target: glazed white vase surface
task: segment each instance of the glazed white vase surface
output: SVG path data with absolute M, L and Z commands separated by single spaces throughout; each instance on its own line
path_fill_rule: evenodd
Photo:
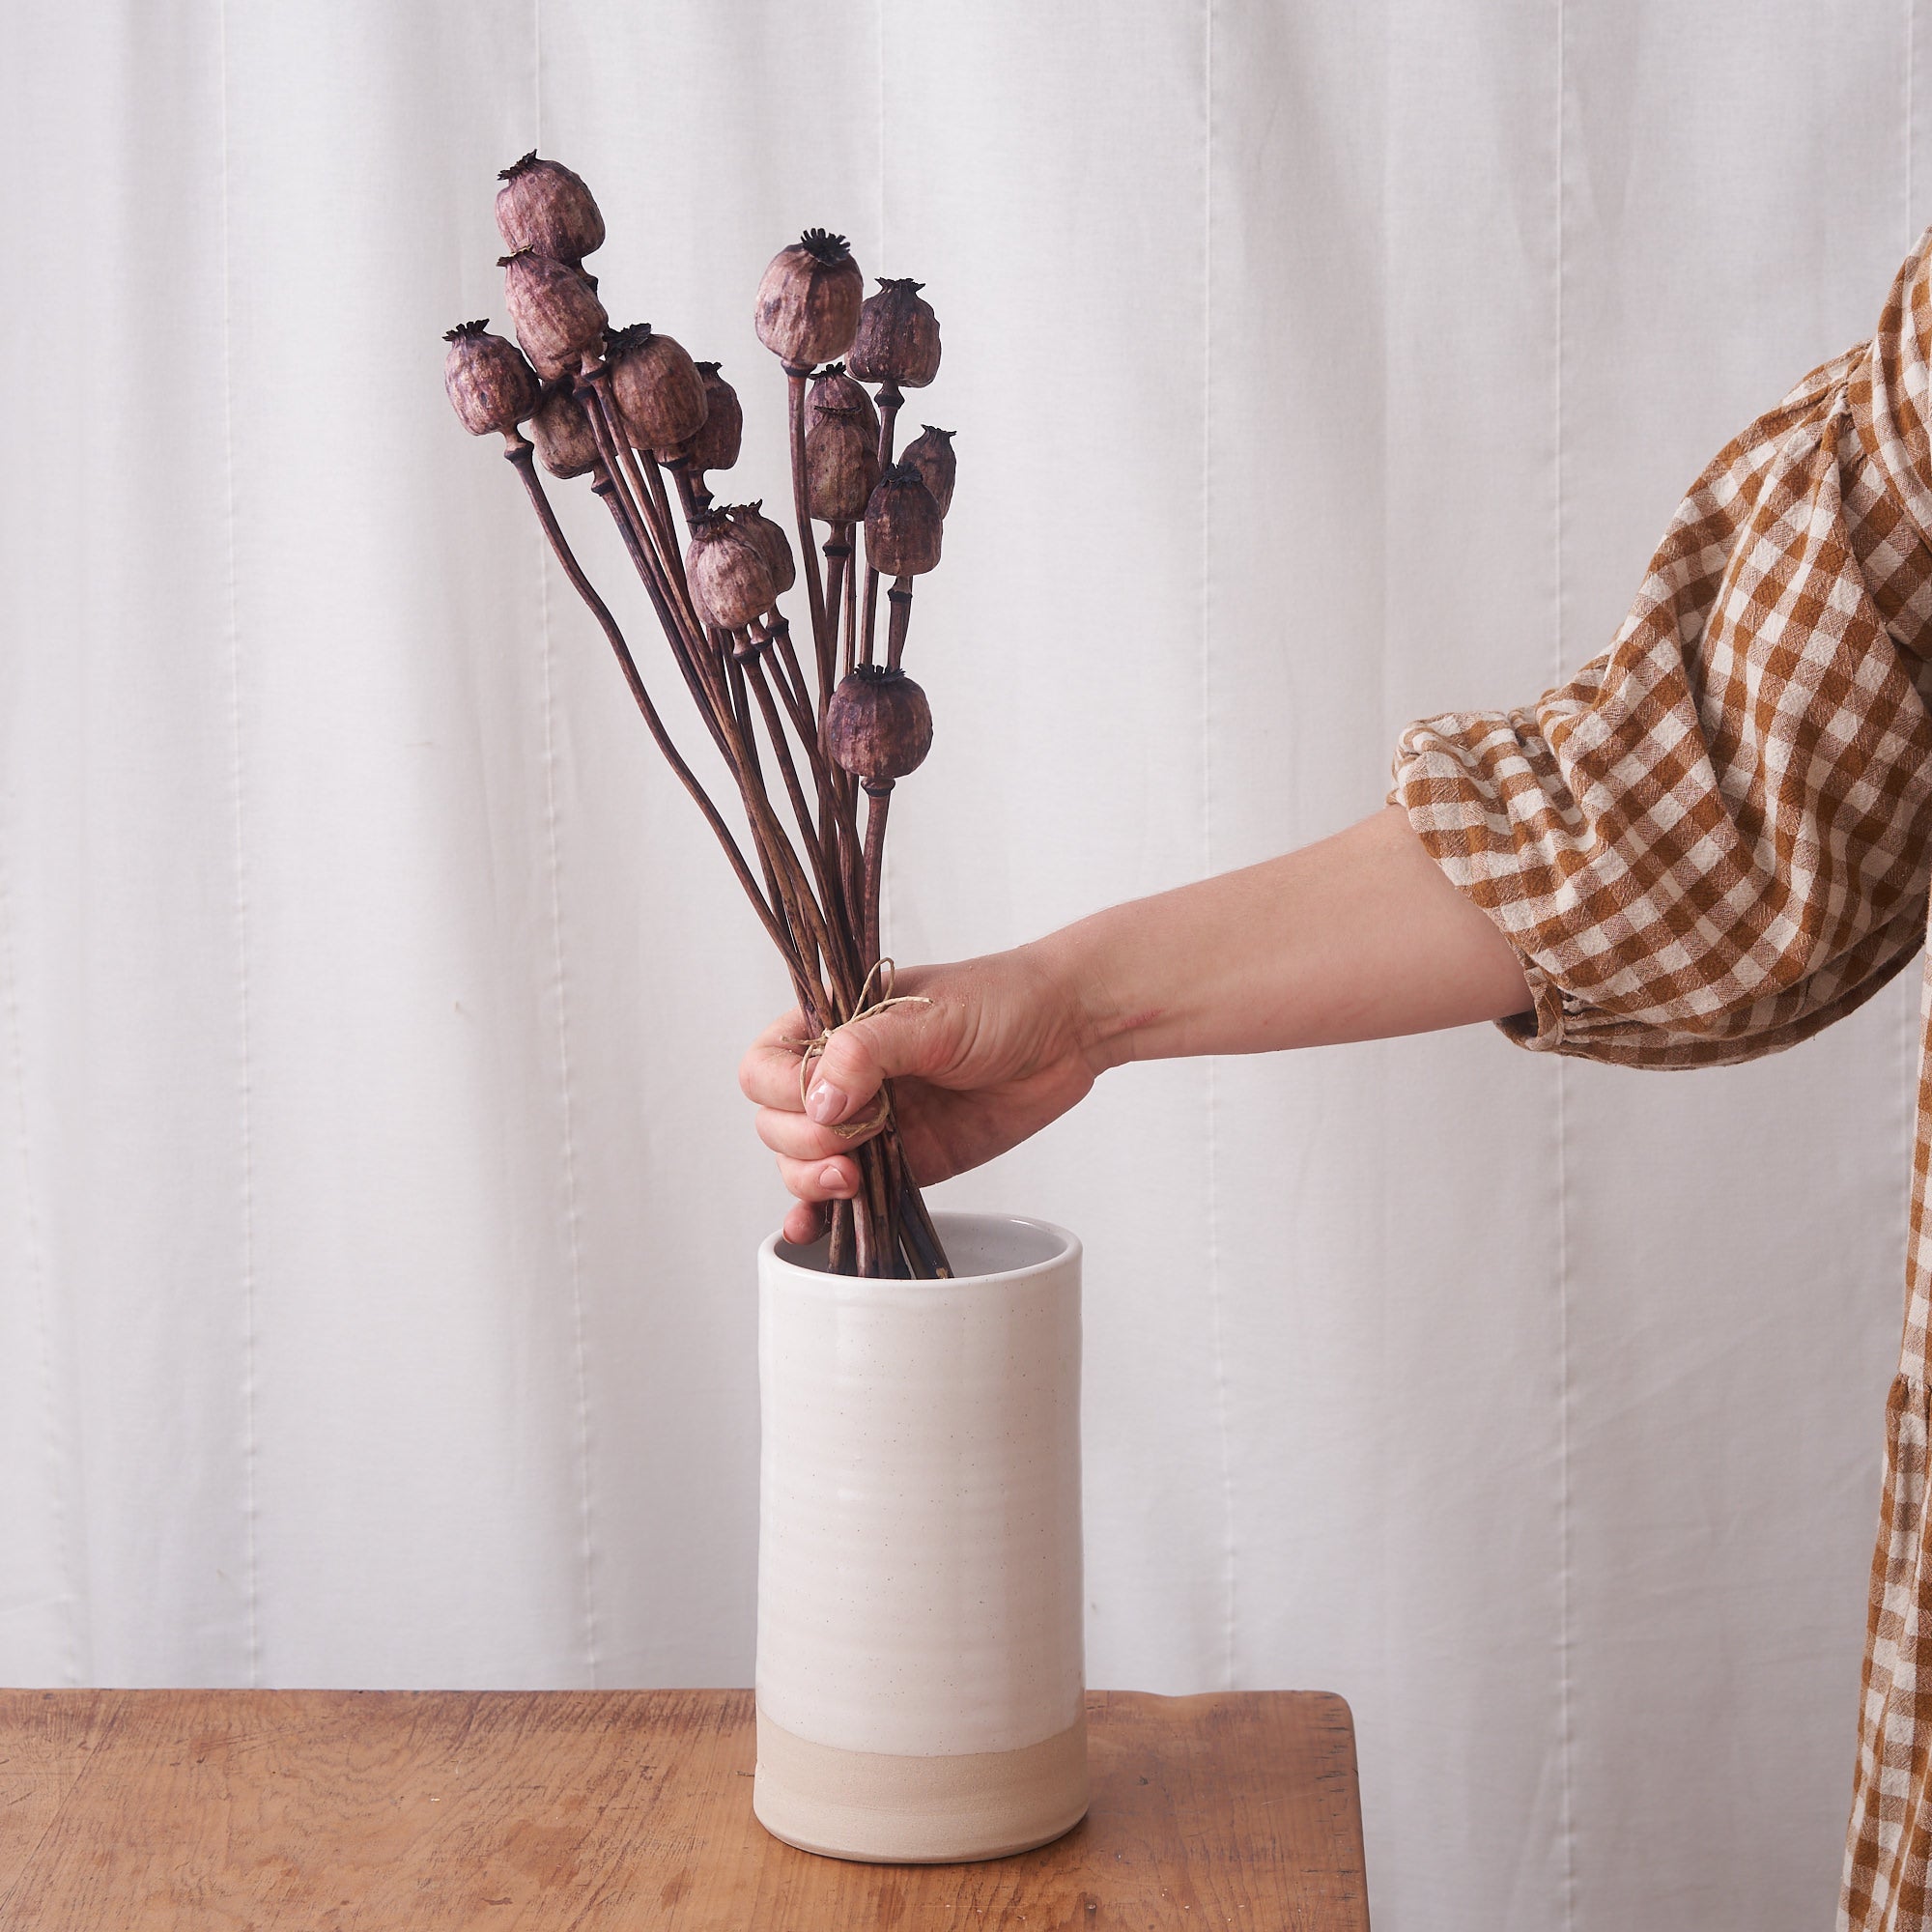
M 957 1277 L 940 1282 L 871 1281 L 825 1274 L 822 1253 L 768 1240 L 760 1254 L 761 1492 L 757 1690 L 760 1735 L 757 1815 L 781 1837 L 851 1858 L 989 1857 L 1064 1832 L 1085 1809 L 1083 1602 L 1079 1466 L 1080 1248 L 1073 1236 L 1041 1221 L 945 1214 L 936 1219 Z

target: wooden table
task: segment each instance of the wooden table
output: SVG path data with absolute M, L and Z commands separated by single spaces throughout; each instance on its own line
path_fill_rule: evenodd
M 1242 1928 L 1244 1932 L 1365 1932 L 1367 1921 L 1351 1715 L 1339 1696 L 1266 1691 L 1175 1698 L 1099 1691 L 1089 1697 L 1094 1800 L 1087 1821 L 1053 1846 L 1002 1861 L 955 1866 L 877 1866 L 810 1857 L 771 1839 L 752 1818 L 753 1710 L 749 1691 L 399 1692 L 0 1690 L 0 1922 L 8 1932 L 298 1929 L 302 1932 L 552 1932 L 552 1928 L 655 1928 L 683 1932 L 861 1932 L 861 1928 Z

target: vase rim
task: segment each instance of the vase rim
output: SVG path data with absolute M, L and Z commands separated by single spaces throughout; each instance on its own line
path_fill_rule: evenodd
M 952 1210 L 935 1210 L 932 1217 L 944 1240 L 952 1230 L 963 1236 L 971 1230 L 987 1228 L 1023 1230 L 1047 1237 L 1054 1249 L 1037 1260 L 1008 1268 L 952 1276 L 943 1281 L 831 1275 L 824 1268 L 791 1259 L 798 1251 L 783 1239 L 781 1230 L 766 1236 L 759 1248 L 759 1259 L 801 1280 L 829 1283 L 855 1290 L 892 1290 L 923 1291 L 966 1285 L 1011 1284 L 1078 1263 L 1083 1248 L 1078 1236 L 1058 1224 L 1035 1216 Z

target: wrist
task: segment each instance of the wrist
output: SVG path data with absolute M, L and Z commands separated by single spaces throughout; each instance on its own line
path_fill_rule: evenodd
M 1094 1077 L 1136 1057 L 1135 1035 L 1148 1016 L 1134 1013 L 1119 996 L 1099 915 L 1049 934 L 1019 949 L 1051 988 L 1050 997 L 1064 1016 L 1076 1052 Z

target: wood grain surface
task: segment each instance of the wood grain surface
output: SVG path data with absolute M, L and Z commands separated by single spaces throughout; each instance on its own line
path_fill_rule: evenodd
M 752 1818 L 753 1708 L 750 1691 L 419 1692 L 0 1691 L 0 1923 L 10 1932 L 301 1929 L 305 1932 L 561 1932 L 561 1928 L 665 1928 L 667 1932 L 836 1932 L 873 1927 L 1002 1929 L 1250 1927 L 1253 1932 L 1357 1932 L 1367 1924 L 1352 1724 L 1345 1702 L 1327 1693 L 1262 1692 L 1170 1698 L 1128 1692 L 1089 1693 L 1094 1799 L 1088 1820 L 1052 1847 L 985 1864 L 918 1867 L 865 1865 L 811 1857 L 773 1841 Z

